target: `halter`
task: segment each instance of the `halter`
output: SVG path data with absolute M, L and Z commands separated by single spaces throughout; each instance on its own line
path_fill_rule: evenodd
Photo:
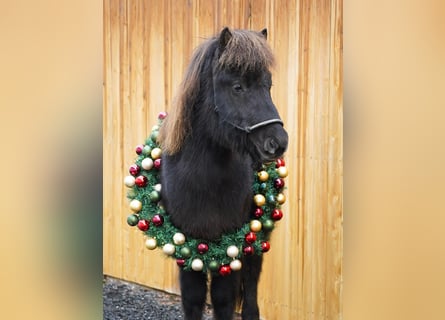
M 272 118 L 274 119 L 270 119 L 259 122 L 253 125 L 247 125 L 243 127 L 232 122 L 226 119 L 222 119 L 222 121 L 227 123 L 236 128 L 247 133 L 249 133 L 258 128 L 274 123 L 280 123 L 282 126 L 283 124 L 282 120 L 277 118 Z M 217 104 L 216 106 L 216 102 L 214 108 L 215 112 L 219 114 L 219 110 Z

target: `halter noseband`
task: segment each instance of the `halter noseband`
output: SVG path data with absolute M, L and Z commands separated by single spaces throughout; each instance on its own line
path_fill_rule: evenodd
M 276 118 L 271 119 L 262 121 L 250 126 L 248 125 L 243 127 L 225 119 L 222 119 L 222 121 L 227 123 L 238 129 L 247 133 L 249 133 L 254 130 L 261 127 L 274 123 L 280 123 L 282 126 L 283 124 L 282 120 L 277 118 Z M 215 112 L 219 114 L 218 105 L 217 107 L 216 103 L 214 108 Z

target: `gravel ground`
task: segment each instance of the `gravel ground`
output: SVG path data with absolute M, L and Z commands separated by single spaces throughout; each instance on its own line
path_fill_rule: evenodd
M 184 319 L 181 304 L 181 300 L 179 296 L 148 288 L 143 286 L 113 278 L 105 277 L 103 283 L 103 320 L 137 320 L 142 319 L 146 320 L 150 319 L 157 320 L 169 320 Z M 212 320 L 212 311 L 210 306 L 206 306 L 204 312 L 203 320 Z

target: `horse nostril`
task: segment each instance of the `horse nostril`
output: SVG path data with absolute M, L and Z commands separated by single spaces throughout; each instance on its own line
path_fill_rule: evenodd
M 267 138 L 264 143 L 264 147 L 265 151 L 266 151 L 271 154 L 275 154 L 278 148 L 279 148 L 279 144 L 272 138 Z

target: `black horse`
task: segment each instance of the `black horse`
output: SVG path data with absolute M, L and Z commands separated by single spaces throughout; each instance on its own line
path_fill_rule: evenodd
M 163 150 L 162 161 L 163 169 L 161 175 L 163 204 L 174 225 L 182 230 L 184 234 L 197 238 L 212 240 L 218 239 L 222 234 L 236 230 L 248 221 L 253 205 L 252 172 L 260 167 L 262 163 L 269 162 L 283 155 L 288 145 L 288 136 L 270 94 L 272 83 L 270 70 L 274 62 L 273 55 L 266 41 L 267 31 L 230 30 L 226 27 L 218 36 L 208 40 L 196 49 L 173 105 L 160 130 L 159 140 Z M 238 298 L 242 301 L 242 319 L 260 319 L 257 301 L 257 288 L 262 262 L 261 255 L 244 256 L 242 269 L 227 276 L 212 275 L 210 291 L 216 319 L 232 319 Z M 183 308 L 187 320 L 201 319 L 207 291 L 207 275 L 202 272 L 180 270 L 180 280 Z

